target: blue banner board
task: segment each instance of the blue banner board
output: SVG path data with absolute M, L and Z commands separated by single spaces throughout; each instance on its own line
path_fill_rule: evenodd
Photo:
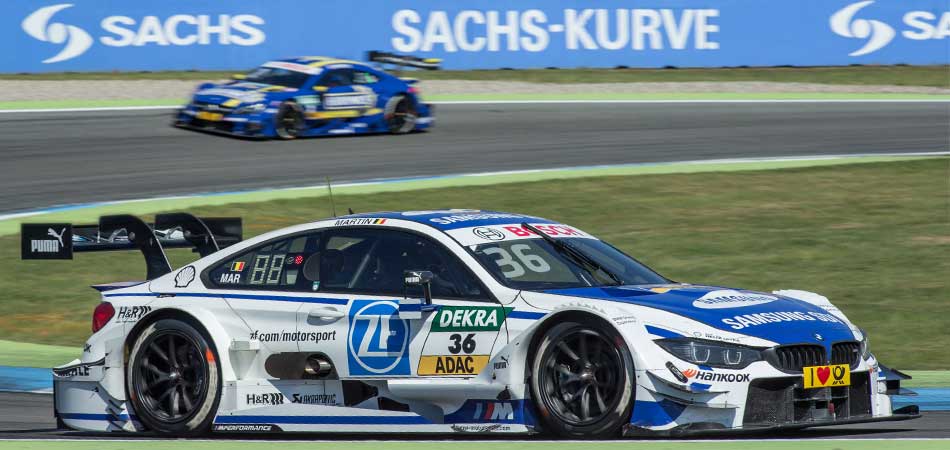
M 23 72 L 242 69 L 276 58 L 309 55 L 362 59 L 367 50 L 383 50 L 444 59 L 445 69 L 573 67 L 688 67 L 881 64 L 950 64 L 950 2 L 943 0 L 522 0 L 516 2 L 495 0 L 366 0 L 361 2 L 333 0 L 4 0 L 0 6 L 0 40 L 6 48 L 0 53 L 0 73 Z

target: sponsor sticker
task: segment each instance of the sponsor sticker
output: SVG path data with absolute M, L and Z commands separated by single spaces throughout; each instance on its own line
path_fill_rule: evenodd
M 778 300 L 775 296 L 764 294 L 741 292 L 733 290 L 716 290 L 707 293 L 701 297 L 693 301 L 693 306 L 697 308 L 706 309 L 719 309 L 743 307 L 763 304 Z
M 117 323 L 132 323 L 137 321 L 152 311 L 153 308 L 149 306 L 120 306 L 116 314 L 115 321 Z
M 334 224 L 336 226 L 365 225 L 380 225 L 385 224 L 387 219 L 383 218 L 355 218 L 351 219 L 341 219 L 337 220 Z
M 489 361 L 489 355 L 427 355 L 420 358 L 418 370 L 419 375 L 437 376 L 448 375 L 465 375 L 469 376 L 476 375 L 482 371 Z
M 770 312 L 740 315 L 721 319 L 723 323 L 727 324 L 733 329 L 739 330 L 749 327 L 773 323 L 803 321 L 819 321 L 833 323 L 841 323 L 841 320 L 830 314 L 814 312 L 805 312 L 786 311 L 782 312 Z
M 337 394 L 333 393 L 325 394 L 309 394 L 293 393 L 291 396 L 291 403 L 315 405 L 339 405 L 337 398 Z
M 246 404 L 253 406 L 270 406 L 281 405 L 285 403 L 285 398 L 284 394 L 277 392 L 279 393 L 264 393 L 256 394 L 252 393 L 246 395 Z
M 357 376 L 398 375 L 410 375 L 410 366 L 408 357 L 409 341 L 409 324 L 398 316 L 398 303 L 392 301 L 376 300 L 354 300 L 349 311 L 349 326 L 347 342 L 348 364 L 350 374 Z
M 70 224 L 59 223 L 61 224 L 21 224 L 21 258 L 26 259 L 72 259 L 72 228 Z
M 507 315 L 513 308 L 480 306 L 442 306 L 432 321 L 431 332 L 452 332 L 461 331 L 465 332 L 498 331 L 503 323 Z
M 262 332 L 258 330 L 250 332 L 249 339 L 253 340 L 257 340 L 261 342 L 299 342 L 303 343 L 308 342 L 318 343 L 328 341 L 335 341 L 337 336 L 337 331 L 312 332 L 294 331 L 286 331 Z
M 281 428 L 279 426 L 271 424 L 215 424 L 213 427 L 213 431 L 218 432 L 248 432 L 252 433 L 269 432 L 282 432 Z
M 750 381 L 750 373 L 731 373 L 717 372 L 693 369 L 687 369 L 682 371 L 682 373 L 686 378 L 701 381 L 733 383 L 748 382 Z
M 175 277 L 175 288 L 181 288 L 188 287 L 195 278 L 196 272 L 195 268 L 192 266 L 187 266 L 178 272 Z
M 803 367 L 803 380 L 805 389 L 844 386 L 850 386 L 850 367 L 844 363 L 840 365 L 813 366 Z

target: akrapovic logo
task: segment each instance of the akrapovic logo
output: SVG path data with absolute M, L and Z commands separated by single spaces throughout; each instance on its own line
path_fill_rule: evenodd
M 100 32 L 98 38 L 100 44 L 111 47 L 139 47 L 153 45 L 163 46 L 226 45 L 252 46 L 262 44 L 267 38 L 260 26 L 266 23 L 260 16 L 246 14 L 190 15 L 186 14 L 176 14 L 165 17 L 151 15 L 136 17 L 117 15 L 103 17 L 98 24 Z M 64 9 L 71 8 L 74 4 L 57 4 L 40 8 L 30 14 L 22 21 L 21 26 L 25 33 L 37 40 L 63 46 L 57 54 L 41 61 L 46 64 L 60 62 L 79 57 L 91 48 L 95 40 L 91 33 L 76 25 L 70 25 L 53 20 L 53 16 Z
M 897 35 L 895 27 L 883 21 L 858 17 L 859 12 L 865 13 L 864 9 L 872 5 L 875 0 L 866 0 L 847 5 L 830 16 L 829 22 L 830 28 L 835 34 L 843 37 L 865 40 L 864 45 L 848 55 L 853 57 L 865 55 L 878 51 L 892 42 Z M 903 15 L 902 24 L 905 28 L 901 31 L 901 36 L 907 39 L 914 40 L 943 39 L 950 36 L 950 11 L 945 11 L 938 15 L 930 11 L 908 11 Z

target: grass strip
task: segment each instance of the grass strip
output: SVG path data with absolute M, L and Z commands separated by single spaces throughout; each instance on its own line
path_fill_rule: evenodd
M 427 179 L 333 186 L 337 194 L 371 194 L 451 187 L 478 186 L 548 180 L 608 176 L 658 175 L 663 174 L 768 170 L 922 159 L 920 157 L 880 156 L 860 156 L 854 157 L 773 160 L 738 162 L 654 163 L 524 171 L 486 175 L 471 175 L 436 177 Z M 170 210 L 180 210 L 193 207 L 270 201 L 274 200 L 322 197 L 327 193 L 326 187 L 322 185 L 313 187 L 213 194 L 72 206 L 45 212 L 40 216 L 16 217 L 0 221 L 0 236 L 17 233 L 21 222 L 54 222 L 58 221 L 77 222 L 81 221 L 96 222 L 101 215 L 124 213 L 141 215 Z
M 720 82 L 743 81 L 789 82 L 850 85 L 881 85 L 926 86 L 950 88 L 950 66 L 943 65 L 925 66 L 863 66 L 809 67 L 733 68 L 641 69 L 537 69 L 515 70 L 474 70 L 406 71 L 404 75 L 426 80 L 520 81 L 525 82 L 558 83 L 619 83 L 642 82 Z M 24 74 L 0 74 L 0 80 L 170 80 L 202 80 L 225 79 L 237 71 L 169 71 L 147 72 L 72 72 Z
M 872 337 L 872 349 L 884 364 L 901 369 L 942 370 L 950 369 L 950 355 L 944 349 L 949 336 L 944 319 L 950 315 L 950 305 L 944 301 L 950 282 L 950 204 L 946 188 L 950 173 L 950 158 L 798 168 L 763 171 L 682 173 L 661 175 L 601 176 L 513 183 L 365 193 L 335 191 L 336 207 L 358 211 L 469 208 L 520 212 L 568 222 L 611 242 L 674 280 L 765 290 L 799 288 L 827 294 L 853 321 L 865 328 Z M 8 340 L 78 346 L 88 337 L 90 313 L 100 296 L 86 286 L 101 282 L 141 279 L 144 271 L 140 255 L 131 252 L 83 254 L 74 261 L 20 261 L 18 235 L 0 237 L 0 288 L 7 297 L 0 305 L 0 332 Z M 321 198 L 307 197 L 195 207 L 190 211 L 199 215 L 244 217 L 246 238 L 278 228 L 331 216 L 328 202 Z M 168 253 L 174 267 L 181 266 L 194 257 L 190 252 L 178 250 Z

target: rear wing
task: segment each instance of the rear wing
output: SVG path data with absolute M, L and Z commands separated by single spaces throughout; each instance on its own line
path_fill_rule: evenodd
M 113 215 L 100 217 L 98 224 L 86 225 L 75 225 L 68 223 L 25 223 L 21 225 L 21 259 L 27 260 L 44 259 L 55 259 L 64 260 L 73 259 L 73 253 L 127 250 L 140 250 L 145 259 L 148 280 L 170 273 L 172 269 L 165 253 L 164 248 L 191 248 L 203 257 L 242 240 L 242 222 L 240 218 L 200 218 L 187 213 L 156 214 L 155 224 L 149 224 L 132 215 Z
M 367 54 L 367 60 L 374 62 L 385 64 L 391 64 L 403 67 L 410 67 L 429 70 L 439 70 L 443 60 L 436 58 L 424 58 L 408 55 L 402 55 L 393 53 L 378 51 L 369 51 Z

